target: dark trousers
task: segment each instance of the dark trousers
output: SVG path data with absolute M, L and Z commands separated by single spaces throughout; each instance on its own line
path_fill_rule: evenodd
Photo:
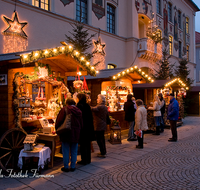
M 137 137 L 138 141 L 138 145 L 143 148 L 143 144 L 144 136 L 144 132 L 142 130 L 142 137 L 141 139 L 138 135 Z
M 91 163 L 91 142 L 87 140 L 84 140 L 86 141 L 80 143 L 80 150 L 81 156 L 81 160 L 84 164 L 88 164 Z
M 170 126 L 172 134 L 172 139 L 177 140 L 177 126 L 176 125 L 177 121 L 171 120 L 170 121 Z
M 106 131 L 96 131 L 96 135 L 97 143 L 99 147 L 101 154 L 101 155 L 105 155 L 106 153 L 106 148 L 105 141 L 104 132 Z

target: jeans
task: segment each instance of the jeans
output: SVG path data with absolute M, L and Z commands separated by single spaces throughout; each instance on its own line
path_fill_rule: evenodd
M 134 127 L 135 123 L 136 122 L 132 121 L 127 123 L 129 123 L 129 130 L 128 135 L 128 139 L 134 139 L 136 137 L 134 133 Z
M 70 150 L 71 152 L 71 168 L 75 168 L 76 163 L 77 159 L 78 143 L 74 143 L 62 142 L 62 147 L 63 159 L 64 167 L 67 168 L 68 168 L 69 162 Z
M 163 113 L 161 116 L 160 125 L 161 132 L 162 131 L 164 131 L 164 124 L 165 126 L 164 121 L 164 117 L 163 119 L 164 115 Z
M 161 116 L 154 116 L 154 118 L 156 129 L 156 134 L 160 134 L 160 126 Z

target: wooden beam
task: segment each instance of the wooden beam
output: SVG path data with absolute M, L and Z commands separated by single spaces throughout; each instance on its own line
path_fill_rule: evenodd
M 77 76 L 77 72 L 65 72 L 65 76 Z M 81 72 L 81 76 L 84 75 L 84 76 L 87 75 L 87 71 L 79 71 Z

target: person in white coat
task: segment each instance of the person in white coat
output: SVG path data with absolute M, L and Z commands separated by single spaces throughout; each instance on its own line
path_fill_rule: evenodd
M 157 95 L 155 95 L 154 98 L 153 107 L 149 107 L 148 110 L 151 110 L 155 111 L 153 112 L 156 129 L 156 132 L 152 134 L 155 135 L 160 135 L 160 125 L 161 117 L 161 113 L 160 109 L 161 109 L 160 101 Z
M 145 108 L 142 100 L 141 99 L 137 99 L 139 100 L 136 100 L 137 109 L 135 115 L 135 129 L 136 131 L 141 130 L 142 132 L 142 137 L 139 137 L 138 135 L 138 145 L 136 145 L 136 148 L 142 149 L 143 148 L 144 132 L 144 131 L 148 130 L 147 119 L 147 112 L 146 108 Z

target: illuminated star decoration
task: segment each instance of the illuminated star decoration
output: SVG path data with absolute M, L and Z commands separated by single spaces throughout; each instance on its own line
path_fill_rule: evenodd
M 94 41 L 94 43 L 96 47 L 94 53 L 98 53 L 102 55 L 105 55 L 104 49 L 106 45 L 101 43 L 101 38 L 99 37 L 97 41 Z
M 7 24 L 9 25 L 6 30 L 5 29 L 2 33 L 6 35 L 18 35 L 24 38 L 27 38 L 28 37 L 24 31 L 23 32 L 23 27 L 24 29 L 25 25 L 27 25 L 27 22 L 20 23 L 18 19 L 18 16 L 16 12 L 14 12 L 14 15 L 13 20 L 10 19 L 5 16 L 3 16 L 4 19 Z

